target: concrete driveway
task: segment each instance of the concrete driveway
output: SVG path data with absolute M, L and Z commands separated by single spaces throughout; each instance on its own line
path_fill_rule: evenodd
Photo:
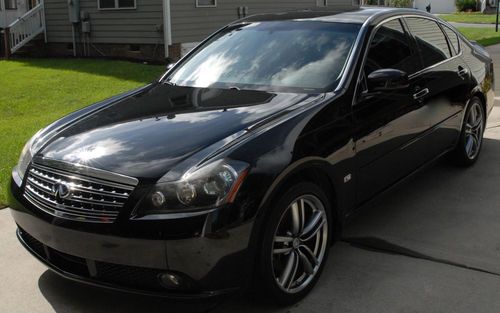
M 15 237 L 15 226 L 7 209 L 0 212 L 0 312 L 12 313 L 59 312 L 184 312 L 188 313 L 205 312 L 319 312 L 497 312 L 500 305 L 500 106 L 490 116 L 481 158 L 473 168 L 459 169 L 442 162 L 418 175 L 383 198 L 372 208 L 361 213 L 346 229 L 343 240 L 334 246 L 322 277 L 313 292 L 302 302 L 290 308 L 276 308 L 248 297 L 233 297 L 216 302 L 178 302 L 155 298 L 117 293 L 68 281 L 47 270 L 22 248 Z M 496 65 L 500 65 L 500 45 L 489 49 L 497 59 Z

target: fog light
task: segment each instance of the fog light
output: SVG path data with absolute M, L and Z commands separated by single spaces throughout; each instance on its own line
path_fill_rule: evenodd
M 163 287 L 170 289 L 177 289 L 181 287 L 182 281 L 181 277 L 171 273 L 163 273 L 158 276 L 159 280 Z

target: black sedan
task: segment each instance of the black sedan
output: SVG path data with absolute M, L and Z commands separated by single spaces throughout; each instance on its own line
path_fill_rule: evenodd
M 370 204 L 375 197 L 442 156 L 462 166 L 471 166 L 479 157 L 486 120 L 494 101 L 492 60 L 481 46 L 469 41 L 448 24 L 431 15 L 413 10 L 391 9 L 362 9 L 349 12 L 299 12 L 253 16 L 230 24 L 206 39 L 158 80 L 146 86 L 90 106 L 69 115 L 41 130 L 26 144 L 17 167 L 13 170 L 10 191 L 10 203 L 21 243 L 38 259 L 64 277 L 95 285 L 134 292 L 186 298 L 210 297 L 254 285 L 280 303 L 292 303 L 302 298 L 314 287 L 328 258 L 329 247 L 340 237 L 343 225 L 357 210 Z

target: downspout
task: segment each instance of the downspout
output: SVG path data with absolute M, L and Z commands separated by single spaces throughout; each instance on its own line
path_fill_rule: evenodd
M 9 33 L 8 25 L 7 20 L 7 13 L 5 7 L 5 1 L 1 0 L 0 1 L 0 7 L 2 11 L 3 19 L 3 23 L 0 27 L 3 31 L 3 36 L 4 46 L 0 48 L 0 49 L 4 49 L 5 57 L 6 58 L 8 58 L 10 54 Z
M 47 42 L 47 33 L 46 24 L 45 7 L 44 0 L 37 0 L 37 4 L 41 4 L 42 8 L 41 15 L 42 21 L 41 21 L 43 29 L 44 29 L 44 40 L 46 44 Z
M 75 57 L 77 56 L 76 47 L 76 23 L 72 23 L 72 36 L 73 52 L 73 56 Z
M 164 43 L 164 51 L 165 58 L 166 60 L 169 56 L 169 47 L 172 43 L 171 24 L 171 11 L 170 0 L 163 0 L 163 21 Z
M 0 25 L 0 28 L 7 28 L 8 25 L 7 20 L 7 13 L 5 7 L 5 1 L 0 1 L 0 7 L 2 11 L 3 19 L 3 25 Z

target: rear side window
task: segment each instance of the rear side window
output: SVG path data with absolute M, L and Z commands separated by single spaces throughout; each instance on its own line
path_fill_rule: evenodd
M 422 57 L 424 65 L 424 69 L 447 59 L 452 56 L 445 36 L 441 29 L 436 22 L 428 19 L 420 18 L 407 18 L 406 20 L 409 27 L 410 31 L 414 36 L 417 42 L 417 46 Z
M 449 40 L 453 50 L 454 50 L 455 54 L 455 55 L 460 53 L 460 44 L 458 36 L 453 30 L 448 27 L 443 25 L 443 28 L 448 37 Z
M 367 58 L 365 64 L 365 74 L 367 75 L 376 70 L 390 68 L 404 71 L 409 74 L 415 73 L 415 62 L 411 52 L 407 33 L 406 33 L 401 24 L 400 20 L 393 20 L 383 24 L 377 31 L 371 42 Z

